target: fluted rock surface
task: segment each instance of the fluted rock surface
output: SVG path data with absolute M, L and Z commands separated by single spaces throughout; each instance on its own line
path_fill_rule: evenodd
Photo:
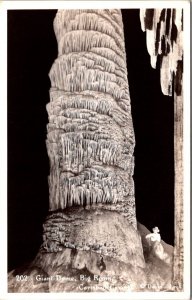
M 108 276 L 117 275 L 118 289 L 123 290 L 123 284 L 120 279 L 123 274 L 125 280 L 130 280 L 132 285 L 131 290 L 137 289 L 142 276 L 145 281 L 144 268 L 145 264 L 140 236 L 137 231 L 135 209 L 134 186 L 133 178 L 134 162 L 133 154 L 135 142 L 131 112 L 129 90 L 127 78 L 126 58 L 124 41 L 123 24 L 120 10 L 59 10 L 54 21 L 54 28 L 58 44 L 58 57 L 53 64 L 49 74 L 51 82 L 50 101 L 47 106 L 49 118 L 47 141 L 47 148 L 50 161 L 50 167 L 49 186 L 50 190 L 49 205 L 49 214 L 43 226 L 43 244 L 35 261 L 49 273 L 58 273 L 58 266 L 64 264 L 67 276 L 70 268 L 82 274 L 88 272 L 94 275 L 104 275 Z M 50 271 L 48 265 L 51 258 L 55 263 L 55 268 Z M 54 286 L 53 289 L 68 289 L 66 285 L 62 287 Z M 101 259 L 104 269 L 100 270 Z M 125 270 L 120 267 L 124 262 Z M 142 275 L 136 278 L 139 271 Z M 71 288 L 76 290 L 76 285 Z
M 50 95 L 51 100 L 47 107 L 49 118 L 47 141 L 47 147 L 51 165 L 49 181 L 50 193 L 49 208 L 53 211 L 76 205 L 87 206 L 93 206 L 102 203 L 102 208 L 118 211 L 128 219 L 129 223 L 136 227 L 134 188 L 134 183 L 132 178 L 134 165 L 133 151 L 135 142 L 132 122 L 129 91 L 128 87 L 122 18 L 120 10 L 59 10 L 54 21 L 54 28 L 58 44 L 58 57 L 55 61 L 50 71 L 51 86 Z

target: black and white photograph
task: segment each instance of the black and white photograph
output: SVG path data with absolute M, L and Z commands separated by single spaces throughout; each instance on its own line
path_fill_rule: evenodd
M 189 152 L 190 129 L 189 124 L 190 97 L 189 92 L 189 57 L 190 49 L 185 46 L 189 37 L 188 31 L 190 7 L 188 1 L 156 1 L 152 2 L 142 1 L 143 5 L 133 1 L 93 1 L 87 2 L 73 1 L 16 1 L 1 7 L 6 21 L 7 52 L 6 63 L 7 76 L 6 81 L 7 99 L 3 99 L 7 106 L 7 199 L 0 199 L 5 203 L 6 227 L 6 298 L 30 293 L 37 299 L 46 293 L 62 299 L 97 297 L 103 299 L 139 299 L 174 299 L 189 300 L 190 231 L 189 208 L 190 203 Z

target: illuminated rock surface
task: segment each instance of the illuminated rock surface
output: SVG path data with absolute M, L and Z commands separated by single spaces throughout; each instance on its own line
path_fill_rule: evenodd
M 126 59 L 122 19 L 120 10 L 59 10 L 54 21 L 54 27 L 58 45 L 58 57 L 55 61 L 50 71 L 51 86 L 50 95 L 50 102 L 47 106 L 49 118 L 47 141 L 47 148 L 50 161 L 50 175 L 49 179 L 50 195 L 49 203 L 50 211 L 60 210 L 76 205 L 86 207 L 101 204 L 103 209 L 117 211 L 128 219 L 129 223 L 136 227 L 135 207 L 133 174 L 134 162 L 133 152 L 135 143 L 131 112 L 129 91 L 127 77 Z

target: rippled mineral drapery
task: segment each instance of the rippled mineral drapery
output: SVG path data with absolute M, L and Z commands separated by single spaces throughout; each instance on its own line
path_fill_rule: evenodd
M 103 208 L 117 211 L 126 216 L 130 223 L 136 228 L 136 224 L 133 173 L 134 163 L 133 151 L 135 143 L 131 112 L 129 91 L 127 78 L 126 57 L 122 19 L 120 10 L 59 10 L 54 21 L 54 28 L 58 44 L 58 57 L 55 61 L 50 71 L 51 86 L 50 95 L 50 102 L 47 106 L 49 117 L 47 140 L 47 148 L 51 166 L 49 181 L 50 193 L 49 206 L 51 211 L 62 209 L 75 205 L 90 206 L 102 204 Z

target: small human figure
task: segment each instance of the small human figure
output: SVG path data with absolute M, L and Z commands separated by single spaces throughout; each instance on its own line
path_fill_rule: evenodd
M 157 241 L 159 242 L 161 241 L 161 237 L 159 233 L 160 232 L 158 228 L 159 227 L 155 227 L 152 229 L 153 231 L 154 232 L 146 235 L 146 239 L 148 240 L 150 246 L 152 243 L 153 242 Z

